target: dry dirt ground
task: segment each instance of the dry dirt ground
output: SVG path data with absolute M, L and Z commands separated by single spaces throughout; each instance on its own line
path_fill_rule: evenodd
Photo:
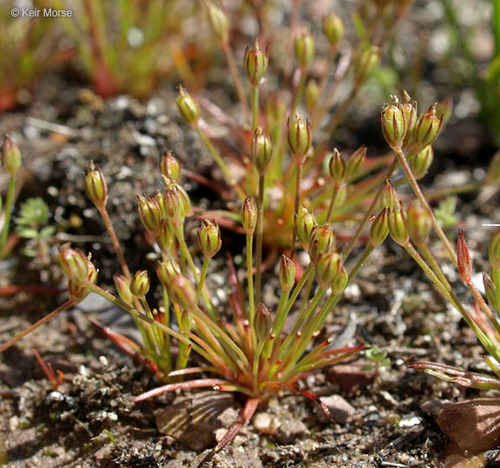
M 351 343 L 362 341 L 379 346 L 391 359 L 377 374 L 366 359 L 359 359 L 338 370 L 328 369 L 304 382 L 304 387 L 327 399 L 336 421 L 326 419 L 316 404 L 300 396 L 285 392 L 268 401 L 231 445 L 215 456 L 211 466 L 223 467 L 438 466 L 456 450 L 439 428 L 433 416 L 445 401 L 477 396 L 477 391 L 466 391 L 405 367 L 404 361 L 413 356 L 482 371 L 486 368 L 475 336 L 437 294 L 415 266 L 394 243 L 388 241 L 366 263 L 356 283 L 349 288 L 336 316 L 328 322 L 327 332 Z M 159 383 L 98 333 L 88 320 L 91 316 L 123 333 L 134 335 L 129 319 L 91 295 L 84 304 L 50 322 L 2 354 L 0 361 L 0 462 L 9 467 L 167 467 L 196 466 L 235 416 L 242 402 L 231 395 L 223 398 L 216 392 L 187 392 L 133 404 L 132 397 Z M 21 145 L 26 162 L 26 181 L 22 197 L 43 195 L 60 227 L 59 241 L 67 239 L 84 249 L 93 250 L 103 284 L 109 284 L 116 265 L 96 215 L 85 198 L 81 175 L 92 158 L 110 179 L 113 218 L 133 269 L 145 265 L 148 248 L 139 229 L 133 205 L 135 193 L 154 190 L 160 183 L 155 167 L 160 150 L 173 146 L 186 165 L 208 175 L 210 164 L 193 135 L 185 132 L 167 110 L 174 99 L 169 93 L 156 95 L 145 106 L 127 98 L 117 98 L 101 108 L 83 109 L 74 93 L 57 97 L 58 115 L 48 116 L 42 104 L 3 116 L 0 133 L 11 133 Z M 64 299 L 64 294 L 25 293 L 0 297 L 0 343 L 48 312 Z M 477 272 L 484 268 L 489 233 L 480 223 L 499 220 L 498 195 L 481 193 L 464 196 L 459 203 L 460 223 L 468 231 L 471 248 L 477 252 Z M 64 288 L 64 282 L 49 258 L 42 272 L 38 264 L 18 254 L 0 263 L 0 286 L 40 284 Z M 437 188 L 476 180 L 484 176 L 484 167 L 464 171 L 459 160 L 433 181 Z M 54 392 L 33 354 L 33 348 L 65 378 Z M 210 193 L 194 183 L 187 183 L 191 195 L 203 204 Z M 160 414 L 160 427 L 176 415 L 178 421 L 167 435 L 160 433 L 155 419 Z M 46 122 L 65 119 L 67 130 L 46 128 Z M 213 275 L 213 282 L 224 282 L 224 269 Z M 49 246 L 49 257 L 57 254 L 54 246 Z M 455 275 L 455 285 L 464 293 Z M 479 133 L 478 146 L 485 142 Z M 231 234 L 224 234 L 230 244 Z

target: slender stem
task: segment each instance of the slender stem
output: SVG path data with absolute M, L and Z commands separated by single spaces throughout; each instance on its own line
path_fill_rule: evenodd
M 325 223 L 330 224 L 333 211 L 337 198 L 339 189 L 339 184 L 334 184 L 331 196 L 328 210 Z
M 235 191 L 240 199 L 243 200 L 247 197 L 245 193 L 236 180 L 228 167 L 211 142 L 202 130 L 198 127 L 196 127 L 196 130 L 201 139 L 228 181 L 231 186 Z
M 343 253 L 345 259 L 347 258 L 354 247 L 373 212 L 378 203 L 384 188 L 384 184 L 381 184 L 370 206 L 367 210 L 356 232 L 346 248 Z M 388 168 L 387 173 L 385 178 L 390 178 L 398 162 L 397 158 L 394 159 L 390 167 Z
M 415 194 L 421 203 L 427 210 L 429 213 L 434 229 L 444 245 L 450 257 L 456 266 L 457 263 L 457 257 L 455 252 L 444 232 L 438 224 L 433 211 L 424 195 L 423 194 L 413 174 L 402 149 L 394 149 L 394 150 Z
M 102 218 L 105 225 L 107 231 L 109 235 L 115 251 L 118 257 L 121 267 L 123 273 L 126 278 L 130 279 L 131 275 L 130 271 L 128 267 L 115 231 L 110 219 L 107 209 L 104 207 L 103 209 L 99 209 L 99 212 Z
M 255 362 L 257 347 L 257 338 L 254 321 L 255 313 L 255 304 L 256 302 L 258 305 L 260 288 L 260 273 L 259 275 L 260 264 L 256 273 L 256 279 L 258 279 L 259 283 L 255 290 L 255 303 L 254 301 L 253 272 L 253 235 L 246 235 L 247 262 L 248 288 L 249 311 L 249 315 L 250 337 L 248 337 L 248 333 L 246 333 L 247 343 L 247 348 L 249 355 L 254 352 L 254 366 Z
M 445 287 L 450 291 L 452 289 L 440 266 L 429 247 L 426 243 L 421 243 L 416 245 L 420 250 L 428 263 L 440 280 Z
M 198 272 L 185 240 L 183 227 L 181 226 L 174 225 L 174 231 L 180 248 L 181 258 L 185 260 L 188 264 L 190 268 L 192 274 L 199 288 L 201 280 L 198 275 Z M 211 317 L 216 321 L 216 314 L 210 297 L 206 289 L 202 285 L 201 290 L 201 296 L 208 311 Z
M 201 294 L 205 281 L 208 269 L 209 262 L 210 258 L 208 257 L 204 257 L 204 261 L 203 263 L 201 275 L 198 285 L 196 302 L 198 303 L 200 298 Z
M 469 326 L 474 332 L 481 343 L 491 355 L 498 357 L 500 353 L 498 351 L 484 331 L 478 326 L 465 309 L 457 297 L 453 290 L 448 291 L 431 269 L 420 256 L 410 242 L 402 246 L 414 259 L 438 288 L 443 295 L 461 314 Z
M 221 42 L 221 46 L 225 54 L 227 62 L 229 67 L 230 73 L 232 77 L 239 100 L 242 106 L 245 117 L 245 121 L 248 122 L 250 118 L 250 113 L 247 101 L 246 99 L 243 85 L 239 76 L 236 64 L 232 50 L 227 42 Z
M 500 324 L 497 317 L 496 318 L 489 307 L 486 303 L 482 295 L 472 281 L 467 281 L 466 284 L 477 302 L 494 327 L 497 333 L 500 334 Z
M 298 213 L 301 202 L 301 181 L 304 163 L 297 158 L 296 177 L 295 194 L 294 217 L 294 224 L 292 241 L 291 246 L 293 250 L 297 237 L 297 225 Z
M 15 195 L 16 177 L 10 177 L 8 189 L 6 202 L 4 210 L 5 215 L 4 220 L 4 224 L 0 236 L 0 254 L 2 253 L 6 243 L 9 231 L 12 211 Z
M 186 337 L 167 326 L 162 324 L 143 313 L 138 312 L 136 309 L 130 306 L 109 292 L 94 284 L 88 286 L 92 291 L 98 294 L 132 315 L 137 318 L 154 326 L 159 328 L 166 333 L 187 344 L 191 344 L 191 341 Z
M 307 72 L 304 68 L 300 68 L 300 79 L 294 97 L 292 105 L 292 115 L 294 114 L 299 104 L 301 99 L 304 92 L 307 76 Z
M 259 176 L 259 186 L 257 207 L 258 211 L 257 216 L 256 233 L 257 231 L 256 240 L 256 252 L 255 256 L 256 264 L 256 272 L 255 295 L 255 303 L 259 304 L 261 293 L 261 282 L 262 274 L 261 270 L 262 260 L 263 240 L 264 218 L 264 206 L 265 184 L 265 170 Z
M 69 299 L 60 306 L 46 316 L 41 319 L 37 322 L 24 330 L 18 334 L 16 336 L 0 347 L 0 352 L 2 352 L 11 346 L 25 336 L 35 330 L 49 321 L 63 311 L 68 309 L 76 304 L 75 300 Z
M 252 133 L 256 129 L 258 125 L 259 103 L 259 87 L 257 86 L 253 86 L 252 89 Z
M 248 316 L 251 324 L 253 324 L 253 320 L 255 312 L 254 292 L 253 279 L 253 235 L 246 235 L 247 265 L 248 287 L 249 312 Z

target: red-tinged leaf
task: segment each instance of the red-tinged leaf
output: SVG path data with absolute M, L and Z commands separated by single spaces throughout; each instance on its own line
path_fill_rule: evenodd
M 463 281 L 467 283 L 471 282 L 472 266 L 470 252 L 466 243 L 464 232 L 460 229 L 458 233 L 457 246 L 457 262 L 459 274 Z
M 151 390 L 141 394 L 133 399 L 134 402 L 138 402 L 143 401 L 150 398 L 158 396 L 162 394 L 180 389 L 188 389 L 208 387 L 214 387 L 219 385 L 223 385 L 229 383 L 225 380 L 219 379 L 199 379 L 195 380 L 175 383 L 168 384 Z
M 405 363 L 407 367 L 424 371 L 443 380 L 461 385 L 465 387 L 483 389 L 500 389 L 500 380 L 487 375 L 466 371 L 462 369 L 447 365 L 428 361 L 412 361 L 413 357 L 410 357 Z

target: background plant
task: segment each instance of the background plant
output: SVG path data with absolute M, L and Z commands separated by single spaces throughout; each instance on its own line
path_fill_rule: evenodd
M 37 80 L 46 72 L 55 68 L 68 59 L 69 55 L 67 49 L 60 48 L 60 35 L 55 28 L 56 24 L 52 19 L 39 17 L 29 18 L 20 17 L 16 18 L 12 17 L 11 10 L 17 4 L 13 1 L 6 1 L 0 10 L 0 25 L 2 32 L 0 39 L 0 48 L 2 52 L 0 59 L 0 112 L 16 106 L 20 101 L 26 103 L 29 99 L 29 92 L 33 91 Z M 33 8 L 41 9 L 47 6 L 47 0 L 36 0 L 31 3 Z

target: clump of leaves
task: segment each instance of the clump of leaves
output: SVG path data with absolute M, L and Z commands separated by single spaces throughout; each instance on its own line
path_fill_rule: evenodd
M 34 257 L 38 256 L 42 258 L 47 257 L 47 253 L 48 241 L 54 236 L 56 229 L 53 225 L 48 225 L 49 219 L 49 208 L 42 198 L 38 197 L 29 199 L 20 206 L 20 213 L 16 221 L 16 232 L 20 237 L 29 241 L 27 245 L 22 252 L 29 257 Z

